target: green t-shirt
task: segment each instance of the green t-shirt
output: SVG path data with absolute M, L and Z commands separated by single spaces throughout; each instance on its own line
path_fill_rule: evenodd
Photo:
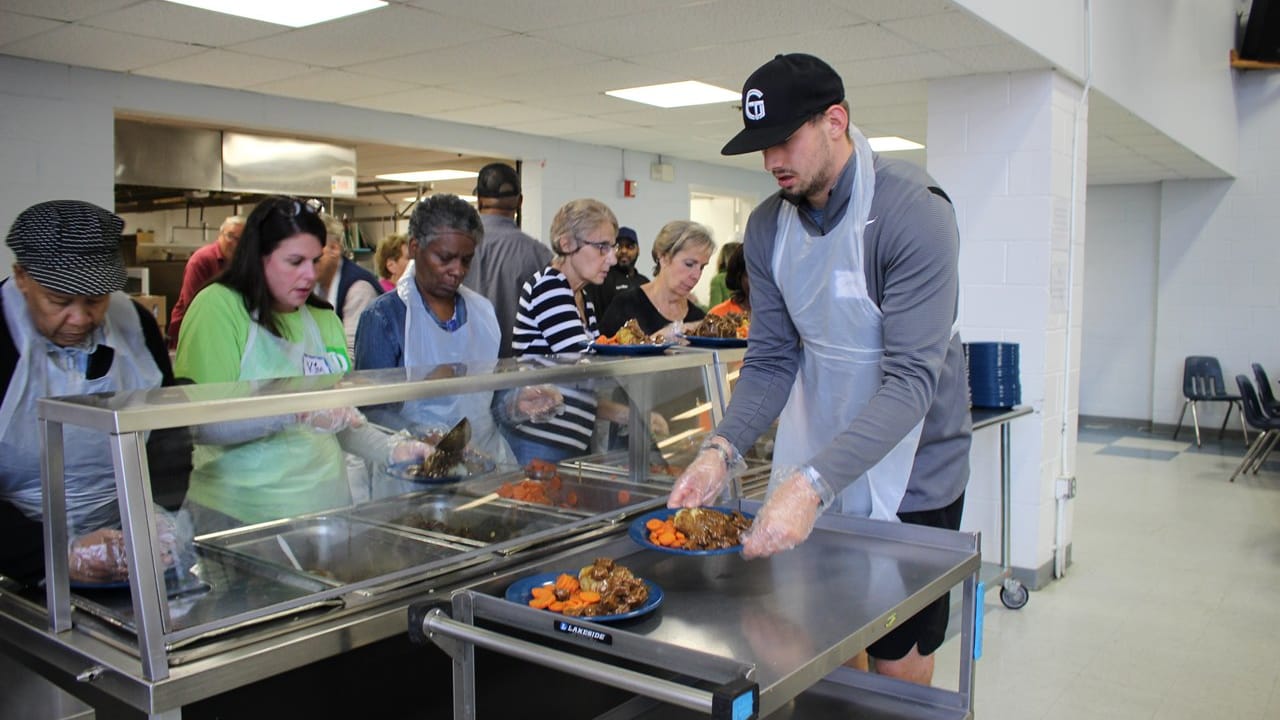
M 726 285 L 726 273 L 722 271 L 713 276 L 710 285 L 710 306 L 713 307 L 729 299 L 732 295 Z
M 231 382 L 241 380 L 241 365 L 252 321 L 238 292 L 216 282 L 203 289 L 191 303 L 183 320 L 175 361 L 175 376 L 191 379 L 197 383 Z M 309 313 L 318 326 L 327 353 L 340 357 L 350 366 L 343 327 L 337 315 L 331 310 L 305 305 L 296 312 L 276 314 L 276 320 L 284 338 L 291 341 L 299 341 L 305 335 L 302 312 Z

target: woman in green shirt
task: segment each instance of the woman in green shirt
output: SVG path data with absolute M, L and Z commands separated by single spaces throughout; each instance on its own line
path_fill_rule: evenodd
M 247 220 L 239 248 L 227 270 L 197 295 L 187 311 L 176 351 L 175 374 L 200 384 L 343 373 L 350 368 L 342 323 L 329 305 L 312 294 L 316 279 L 315 264 L 324 247 L 325 225 L 310 203 L 286 197 L 272 197 L 258 204 Z M 392 438 L 371 428 L 354 408 L 335 409 L 247 421 L 196 426 L 196 441 L 189 499 L 200 532 L 346 506 L 351 503 L 343 446 L 366 458 L 380 462 L 405 461 L 429 453 L 430 447 L 416 442 L 395 443 Z

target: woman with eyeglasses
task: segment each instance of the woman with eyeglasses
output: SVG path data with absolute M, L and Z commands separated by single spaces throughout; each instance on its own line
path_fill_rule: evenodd
M 350 369 L 343 326 L 330 305 L 313 294 L 317 276 L 316 265 L 325 247 L 326 227 L 316 205 L 287 197 L 270 197 L 259 204 L 248 217 L 237 252 L 227 270 L 197 296 L 188 310 L 176 352 L 175 373 L 201 384 L 342 373 Z M 397 442 L 370 427 L 355 408 L 340 408 L 247 421 L 201 425 L 194 428 L 197 443 L 188 498 L 198 530 L 204 532 L 339 507 L 350 503 L 343 446 L 365 458 L 382 462 L 406 461 L 429 453 L 430 447 L 417 442 Z
M 523 286 L 512 341 L 516 356 L 526 358 L 557 354 L 586 353 L 599 334 L 595 308 L 583 292 L 587 284 L 600 284 L 616 261 L 617 220 L 611 209 L 596 199 L 578 199 L 565 204 L 557 212 L 551 224 L 553 259 L 547 267 L 533 275 Z M 587 453 L 591 445 L 597 415 L 621 425 L 628 421 L 628 406 L 598 398 L 594 385 L 572 387 L 558 387 L 564 403 L 557 413 L 534 418 L 502 412 L 509 403 L 499 403 L 499 411 L 513 453 L 522 465 L 534 459 L 555 462 Z M 665 433 L 666 421 L 655 415 L 650 419 L 656 433 Z
M 642 331 L 649 335 L 672 326 L 682 327 L 687 323 L 696 323 L 706 316 L 706 312 L 689 298 L 716 247 L 708 228 L 696 222 L 679 220 L 667 223 L 659 232 L 651 251 L 658 266 L 653 280 L 620 294 L 614 298 L 600 324 L 600 333 L 605 336 L 612 336 L 630 319 L 636 319 Z

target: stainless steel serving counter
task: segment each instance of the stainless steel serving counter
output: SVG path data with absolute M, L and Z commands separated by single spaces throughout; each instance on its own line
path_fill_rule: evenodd
M 799 547 L 774 557 L 749 561 L 739 555 L 681 556 L 642 548 L 627 538 L 604 538 L 587 547 L 569 550 L 502 574 L 454 594 L 447 609 L 428 602 L 411 609 L 411 633 L 442 645 L 455 662 L 455 720 L 477 717 L 476 693 L 494 689 L 477 687 L 468 648 L 476 645 L 634 691 L 638 697 L 609 713 L 608 718 L 665 718 L 712 715 L 712 693 L 697 681 L 718 687 L 737 679 L 757 686 L 759 716 L 815 718 L 820 706 L 831 704 L 849 717 L 851 708 L 892 710 L 874 717 L 971 717 L 977 575 L 981 557 L 977 535 L 831 515 L 822 515 L 812 536 Z M 844 661 L 956 585 L 963 585 L 960 675 L 957 692 L 921 687 L 863 673 L 836 672 Z M 662 590 L 662 604 L 650 615 L 615 624 L 599 624 L 534 609 L 500 599 L 510 583 L 535 572 L 575 571 L 599 556 L 611 557 Z M 638 676 L 583 656 L 582 650 L 650 667 L 650 674 Z M 475 627 L 482 621 L 535 636 L 533 642 Z M 489 708 L 485 716 L 518 716 L 518 708 Z M 557 664 L 557 650 L 569 653 L 563 664 Z M 746 502 L 742 508 L 753 512 L 759 504 Z

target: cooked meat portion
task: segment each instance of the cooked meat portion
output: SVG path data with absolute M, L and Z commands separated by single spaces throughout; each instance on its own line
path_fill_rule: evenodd
M 742 337 L 739 330 L 746 320 L 744 315 L 737 313 L 728 313 L 724 315 L 707 315 L 692 334 L 699 337 L 720 338 L 737 338 Z
M 660 332 L 650 336 L 644 333 L 636 319 L 632 317 L 608 340 L 615 344 L 629 345 L 652 344 L 665 344 L 665 338 Z
M 578 575 L 582 589 L 600 594 L 600 601 L 581 608 L 565 608 L 565 614 L 579 615 L 588 617 L 626 613 L 644 604 L 648 597 L 648 589 L 642 580 L 634 576 L 630 569 L 616 563 L 610 558 L 597 558 L 592 565 L 583 567 Z
M 693 550 L 707 550 L 728 548 L 741 544 L 741 533 L 751 527 L 751 521 L 737 511 L 727 514 L 716 510 L 704 508 L 686 508 L 678 511 L 673 519 L 676 529 L 685 534 L 686 538 L 685 548 Z

